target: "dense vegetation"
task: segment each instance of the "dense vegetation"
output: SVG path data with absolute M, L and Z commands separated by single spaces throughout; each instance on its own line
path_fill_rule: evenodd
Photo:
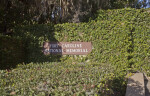
M 27 40 L 28 52 L 28 56 L 27 62 L 41 62 L 46 61 L 45 56 L 42 57 L 42 53 L 40 49 L 42 48 L 42 45 L 44 41 L 65 41 L 69 42 L 74 41 L 87 41 L 92 42 L 93 46 L 93 50 L 92 53 L 85 57 L 83 57 L 83 62 L 86 61 L 104 63 L 122 67 L 123 68 L 136 68 L 138 67 L 134 67 L 138 63 L 143 66 L 149 62 L 148 60 L 149 52 L 149 23 L 150 19 L 149 14 L 146 10 L 142 9 L 138 10 L 134 9 L 116 9 L 114 10 L 101 10 L 99 11 L 96 19 L 91 21 L 87 23 L 70 23 L 58 24 L 54 26 L 50 25 L 38 25 L 18 27 L 14 30 L 16 31 L 15 36 L 17 36 L 21 37 L 25 40 Z M 51 56 L 47 56 L 47 60 L 51 61 L 56 61 L 61 59 L 64 60 L 68 58 L 70 58 L 70 56 L 62 56 L 61 58 L 57 58 L 57 60 L 55 60 Z
M 93 16 L 93 14 L 95 14 L 98 9 L 110 9 L 129 8 L 127 7 L 136 8 L 141 8 L 150 7 L 150 6 L 147 5 L 150 3 L 150 0 L 0 0 L 0 33 L 6 34 L 10 34 L 13 32 L 13 28 L 18 25 L 29 25 L 37 23 L 40 24 L 55 23 L 55 24 L 67 22 L 83 22 L 88 21 L 88 18 Z
M 0 45 L 1 43 L 0 50 L 0 55 L 1 53 L 0 62 L 0 69 L 4 69 L 8 68 L 12 67 L 11 68 L 16 66 L 16 65 L 25 61 L 25 50 L 24 46 L 25 48 L 24 42 L 20 39 L 22 38 L 13 38 L 9 36 L 4 36 L 0 35 Z
M 125 8 L 127 9 L 103 10 L 99 10 L 95 20 L 91 20 L 87 23 L 67 23 L 54 25 L 50 24 L 44 25 L 37 24 L 28 26 L 19 26 L 14 28 L 15 32 L 12 37 L 17 37 L 22 38 L 25 44 L 26 53 L 24 62 L 30 63 L 26 65 L 19 65 L 16 69 L 8 70 L 0 70 L 0 83 L 1 87 L 0 92 L 5 95 L 11 94 L 24 95 L 49 95 L 73 95 L 78 96 L 79 94 L 84 95 L 92 94 L 104 96 L 110 95 L 113 96 L 124 96 L 125 92 L 126 81 L 126 77 L 127 73 L 139 71 L 145 72 L 150 76 L 150 25 L 150 14 L 145 9 L 135 9 Z M 69 55 L 65 56 L 44 56 L 42 52 L 42 45 L 43 41 L 65 41 L 69 42 L 74 41 L 85 41 L 92 42 L 93 48 L 92 52 L 86 56 L 73 56 Z M 54 63 L 47 63 L 52 62 Z
M 51 63 L 34 63 L 36 64 L 31 63 L 27 65 L 19 65 L 17 69 L 14 69 L 10 71 L 0 71 L 0 76 L 1 80 L 0 84 L 3 86 L 0 86 L 0 92 L 5 96 L 12 94 L 16 95 L 27 96 L 25 95 L 31 96 L 29 95 L 40 96 L 50 96 L 67 95 L 81 96 L 90 95 L 94 95 L 98 94 L 102 96 L 112 95 L 117 96 L 124 96 L 125 89 L 126 83 L 124 78 L 123 78 L 125 74 L 123 73 L 117 73 L 114 68 L 110 65 L 103 64 L 97 63 L 78 63 L 74 61 L 75 62 L 71 62 Z

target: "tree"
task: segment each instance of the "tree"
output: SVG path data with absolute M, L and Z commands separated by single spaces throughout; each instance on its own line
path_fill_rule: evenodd
M 10 32 L 12 28 L 18 25 L 31 24 L 39 23 L 40 24 L 51 23 L 55 23 L 55 24 L 59 23 L 68 22 L 79 22 L 86 21 L 96 13 L 98 9 L 112 9 L 129 7 L 136 8 L 146 7 L 146 6 L 150 0 L 126 0 L 0 0 L 0 25 L 0 32 L 2 32 L 6 33 Z

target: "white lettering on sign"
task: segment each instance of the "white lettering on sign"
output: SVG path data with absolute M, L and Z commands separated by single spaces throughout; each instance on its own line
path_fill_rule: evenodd
M 66 49 L 66 52 L 88 52 L 88 49 Z
M 63 52 L 63 50 L 61 49 L 51 49 L 47 50 L 51 53 L 52 51 L 52 53 L 54 52 L 58 53 L 56 52 Z
M 44 49 L 43 50 L 44 54 L 57 54 L 68 55 L 66 54 L 71 55 L 86 55 L 92 51 L 92 46 L 91 42 L 44 42 L 43 47 Z
M 51 43 L 50 48 L 58 48 L 60 46 L 57 44 L 52 44 Z
M 62 44 L 62 48 L 69 48 L 67 47 L 72 48 L 82 48 L 82 44 Z

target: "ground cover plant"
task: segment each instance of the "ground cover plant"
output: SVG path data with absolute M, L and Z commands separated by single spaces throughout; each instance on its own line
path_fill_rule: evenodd
M 124 94 L 125 90 L 126 83 L 123 77 L 126 74 L 123 74 L 115 75 L 119 73 L 116 72 L 114 68 L 109 65 L 104 65 L 96 63 L 91 64 L 89 63 L 78 63 L 74 62 L 70 63 L 63 62 L 65 63 L 43 63 L 35 64 L 31 63 L 27 65 L 19 65 L 16 69 L 4 71 L 0 71 L 0 80 L 1 78 L 0 87 L 0 93 L 4 95 L 5 96 L 11 95 L 22 96 L 68 96 L 74 96 L 97 95 L 104 96 L 108 95 L 115 96 L 120 96 Z M 119 86 L 115 86 L 118 85 L 119 83 Z
M 131 72 L 135 72 L 140 71 L 144 72 L 150 76 L 150 25 L 150 14 L 145 9 L 135 9 L 125 8 L 127 9 L 103 10 L 98 11 L 97 15 L 95 20 L 91 20 L 87 23 L 67 23 L 54 25 L 48 24 L 46 25 L 42 24 L 38 24 L 27 26 L 19 26 L 14 29 L 15 30 L 14 37 L 18 37 L 22 39 L 25 43 L 26 56 L 25 63 L 30 63 L 27 65 L 21 65 L 15 69 L 11 70 L 1 70 L 0 76 L 1 84 L 2 86 L 0 90 L 2 94 L 7 95 L 11 94 L 18 95 L 37 95 L 41 96 L 50 95 L 50 96 L 57 95 L 70 95 L 79 96 L 85 95 L 116 96 L 124 96 L 125 92 L 126 80 L 126 75 Z M 44 41 L 54 41 L 61 42 L 63 41 L 68 42 L 77 41 L 92 42 L 93 48 L 91 53 L 86 56 L 74 56 L 70 55 L 62 56 L 54 56 L 50 55 L 46 56 L 42 54 L 42 45 Z M 56 62 L 54 63 L 48 63 L 50 62 Z

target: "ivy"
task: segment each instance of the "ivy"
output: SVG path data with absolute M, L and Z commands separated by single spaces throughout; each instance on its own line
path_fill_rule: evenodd
M 38 95 L 42 96 L 47 95 L 94 95 L 107 96 L 111 95 L 118 96 L 124 96 L 126 87 L 126 75 L 131 72 L 142 71 L 146 73 L 150 76 L 150 25 L 150 13 L 146 12 L 148 10 L 142 9 L 138 9 L 125 8 L 127 9 L 104 10 L 98 10 L 97 18 L 86 23 L 68 23 L 53 25 L 46 25 L 38 24 L 27 26 L 19 26 L 15 28 L 14 38 L 18 37 L 25 42 L 26 56 L 26 61 L 27 65 L 19 65 L 16 69 L 12 69 L 11 72 L 4 70 L 0 70 L 0 85 L 2 85 L 0 92 L 6 95 L 14 94 L 21 95 L 23 94 L 28 95 Z M 86 56 L 76 56 L 69 55 L 61 56 L 57 55 L 55 56 L 50 55 L 46 56 L 41 52 L 42 48 L 43 41 L 47 41 L 68 42 L 77 41 L 92 42 L 93 49 L 91 53 Z M 52 62 L 50 63 L 44 63 L 46 62 Z

